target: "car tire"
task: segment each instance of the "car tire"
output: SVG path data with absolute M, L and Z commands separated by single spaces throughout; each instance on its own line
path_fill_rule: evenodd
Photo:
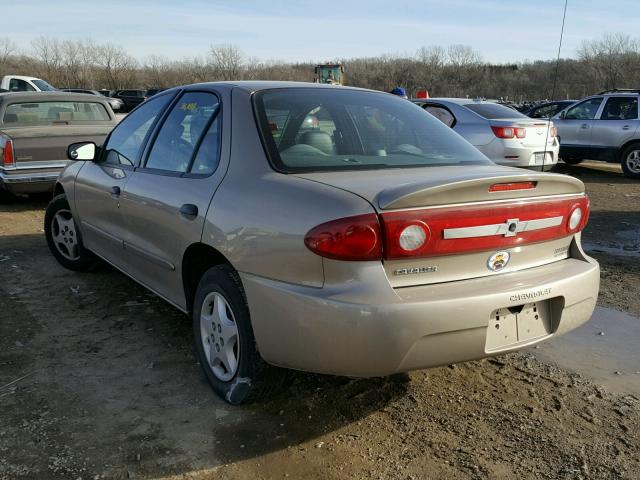
M 640 179 L 640 143 L 633 143 L 623 150 L 620 160 L 623 172 L 626 177 L 636 179 Z
M 284 385 L 287 374 L 286 370 L 266 364 L 258 352 L 253 332 L 248 305 L 240 279 L 236 271 L 228 265 L 218 265 L 207 270 L 200 280 L 195 296 L 193 311 L 193 328 L 196 356 L 210 385 L 217 394 L 229 404 L 238 405 L 271 397 Z
M 61 194 L 54 197 L 48 205 L 45 213 L 44 228 L 47 244 L 52 254 L 61 265 L 68 269 L 76 271 L 90 271 L 99 263 L 96 256 L 84 247 L 81 234 L 71 210 L 65 194 Z
M 585 159 L 569 158 L 563 158 L 561 159 L 565 164 L 572 165 L 576 165 L 582 162 Z

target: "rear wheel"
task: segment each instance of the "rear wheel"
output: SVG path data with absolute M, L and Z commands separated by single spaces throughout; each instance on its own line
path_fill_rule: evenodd
M 583 160 L 584 159 L 572 158 L 562 158 L 562 160 L 565 164 L 572 165 L 576 165 L 582 162 Z
M 621 159 L 621 164 L 624 175 L 629 178 L 640 179 L 640 143 L 634 143 L 629 146 L 622 152 Z
M 236 272 L 229 265 L 220 265 L 209 269 L 202 277 L 196 293 L 193 311 L 193 328 L 196 354 L 207 379 L 215 392 L 230 404 L 237 405 L 249 402 L 272 395 L 275 389 L 282 386 L 286 377 L 286 371 L 266 364 L 259 355 L 252 328 L 248 307 L 240 280 Z
M 46 209 L 44 226 L 47 243 L 52 254 L 61 265 L 71 270 L 78 271 L 88 271 L 95 267 L 98 259 L 89 251 L 84 248 L 81 234 L 77 226 L 65 195 L 61 194 L 53 198 Z

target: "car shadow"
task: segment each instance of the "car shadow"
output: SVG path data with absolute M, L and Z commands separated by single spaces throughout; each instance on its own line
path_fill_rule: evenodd
M 293 372 L 289 386 L 274 397 L 249 406 L 231 407 L 214 395 L 193 356 L 190 319 L 113 268 L 90 273 L 65 271 L 50 255 L 41 235 L 0 236 L 0 296 L 3 300 L 0 319 L 0 386 L 19 379 L 11 393 L 0 397 L 0 421 L 4 432 L 2 438 L 12 443 L 6 461 L 36 471 L 48 472 L 50 458 L 68 458 L 68 462 L 59 473 L 77 478 L 77 472 L 113 478 L 136 472 L 136 478 L 152 478 L 170 472 L 182 474 L 256 457 L 298 445 L 357 422 L 407 393 L 407 375 L 386 378 L 350 379 Z M 44 432 L 47 442 L 39 441 Z
M 585 162 L 575 165 L 570 165 L 560 162 L 553 168 L 553 173 L 567 174 L 575 177 L 590 183 L 629 185 L 634 185 L 640 183 L 640 180 L 632 179 L 624 176 L 620 167 L 604 162 Z

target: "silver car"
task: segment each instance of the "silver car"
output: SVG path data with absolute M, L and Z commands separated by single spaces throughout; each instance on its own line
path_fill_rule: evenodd
M 480 100 L 453 98 L 432 98 L 434 99 L 414 101 L 462 136 L 495 163 L 509 166 L 522 167 L 540 171 L 549 171 L 558 163 L 559 143 L 556 137 L 556 130 L 551 121 L 543 119 L 532 119 L 511 108 L 492 102 Z
M 561 142 L 560 154 L 563 161 L 569 164 L 578 164 L 584 159 L 601 160 L 613 163 L 620 163 L 624 174 L 630 178 L 640 179 L 640 131 L 639 104 L 640 90 L 610 90 L 584 99 L 573 106 L 564 110 L 554 119 Z
M 495 165 L 446 126 L 410 102 L 384 93 L 328 85 L 275 82 L 203 83 L 157 93 L 120 122 L 100 149 L 88 142 L 69 146 L 69 157 L 76 160 L 62 173 L 45 217 L 45 234 L 51 252 L 64 267 L 82 272 L 94 267 L 98 256 L 192 317 L 196 354 L 213 389 L 232 405 L 258 398 L 282 380 L 284 368 L 358 377 L 379 376 L 479 358 L 515 350 L 570 331 L 590 318 L 598 295 L 600 266 L 581 249 L 580 234 L 588 219 L 589 206 L 582 182 L 569 176 L 537 173 Z

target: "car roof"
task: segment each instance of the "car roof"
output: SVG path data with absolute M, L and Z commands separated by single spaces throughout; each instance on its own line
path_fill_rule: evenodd
M 9 103 L 26 102 L 73 101 L 86 101 L 90 100 L 102 103 L 106 102 L 106 97 L 103 97 L 90 94 L 58 91 L 50 91 L 46 92 L 6 92 L 0 93 L 0 100 L 5 101 Z
M 41 79 L 37 77 L 18 75 L 14 75 L 8 74 L 10 75 L 4 75 L 7 77 L 13 78 L 21 80 L 41 80 Z
M 426 103 L 432 101 L 434 102 L 451 103 L 459 105 L 474 104 L 497 104 L 497 102 L 490 101 L 477 99 L 458 98 L 436 97 L 432 97 L 427 99 L 413 99 L 413 101 Z
M 263 90 L 286 88 L 315 88 L 349 90 L 367 91 L 379 93 L 387 93 L 374 90 L 339 85 L 335 85 L 307 82 L 285 81 L 270 81 L 253 80 L 249 81 L 230 81 L 210 82 L 194 84 L 198 86 L 222 86 L 241 89 L 250 92 L 255 92 Z M 189 88 L 195 85 L 188 85 Z M 183 88 L 188 86 L 183 86 L 178 88 Z

